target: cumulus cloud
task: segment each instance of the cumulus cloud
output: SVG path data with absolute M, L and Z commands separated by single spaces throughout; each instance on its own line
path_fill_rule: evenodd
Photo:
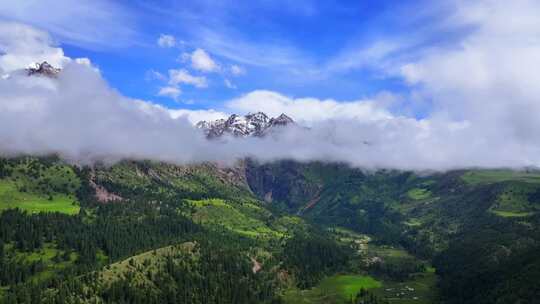
M 166 86 L 159 89 L 158 96 L 162 96 L 169 97 L 177 101 L 181 93 L 181 91 L 179 88 L 170 86 Z
M 181 84 L 187 84 L 192 85 L 198 88 L 205 88 L 208 86 L 206 78 L 202 76 L 194 76 L 190 74 L 187 70 L 183 69 L 170 69 L 169 72 L 169 84 L 175 86 Z
M 146 75 L 146 80 L 158 80 L 167 84 L 161 87 L 160 88 L 157 95 L 160 96 L 168 97 L 176 101 L 177 101 L 182 92 L 179 85 L 189 85 L 193 86 L 197 88 L 204 88 L 208 87 L 207 79 L 203 76 L 195 76 L 185 69 L 170 69 L 168 72 L 168 77 L 156 71 L 152 70 L 148 71 Z M 194 103 L 192 102 L 187 102 L 187 101 L 183 103 Z
M 297 120 L 304 123 L 311 124 L 317 122 L 329 120 L 347 120 L 374 121 L 393 118 L 392 114 L 382 107 L 384 103 L 381 96 L 380 101 L 372 100 L 365 100 L 345 102 L 330 99 L 326 100 L 321 100 L 314 98 L 293 98 L 285 96 L 276 92 L 268 91 L 255 91 L 244 95 L 227 103 L 227 108 L 232 112 L 238 112 L 242 113 L 262 111 L 271 116 L 277 116 L 284 113 L 293 117 Z
M 220 66 L 211 57 L 204 49 L 198 48 L 191 53 L 183 53 L 180 58 L 181 61 L 186 62 L 190 62 L 192 68 L 199 71 L 208 73 L 209 72 L 216 72 L 220 70 Z
M 176 44 L 176 40 L 174 36 L 165 34 L 161 34 L 158 39 L 157 42 L 158 46 L 162 47 L 163 48 L 171 48 L 175 46 Z
M 51 64 L 58 67 L 62 67 L 68 59 L 61 48 L 53 46 L 53 42 L 49 34 L 45 32 L 23 24 L 12 22 L 4 22 L 0 21 L 0 67 L 5 73 L 20 69 L 26 68 L 38 62 L 48 61 Z
M 194 125 L 201 121 L 213 121 L 219 119 L 226 119 L 229 115 L 223 112 L 218 111 L 214 110 L 198 110 L 176 109 L 169 109 L 165 110 L 170 114 L 170 116 L 175 119 L 180 118 L 184 118 Z
M 72 61 L 66 65 L 56 80 L 42 77 L 29 77 L 20 73 L 0 82 L 0 119 L 2 127 L 0 131 L 0 141 L 3 153 L 10 155 L 19 153 L 42 154 L 56 153 L 70 160 L 86 162 L 98 160 L 112 161 L 124 158 L 151 158 L 181 162 L 197 161 L 195 150 L 183 148 L 182 142 L 199 143 L 204 144 L 199 135 L 186 119 L 172 119 L 167 111 L 147 103 L 128 99 L 120 95 L 108 86 L 98 73 L 92 69 Z
M 479 138 L 492 143 L 492 149 L 504 149 L 507 145 L 518 144 L 529 148 L 540 141 L 540 121 L 534 117 L 540 110 L 540 86 L 540 69 L 534 68 L 540 66 L 540 21 L 537 16 L 540 12 L 540 3 L 536 1 L 522 0 L 508 2 L 486 1 L 458 2 L 456 10 L 445 22 L 447 26 L 458 27 L 465 26 L 473 30 L 453 47 L 439 47 L 426 52 L 417 60 L 403 64 L 400 71 L 402 76 L 417 90 L 417 94 L 427 100 L 433 100 L 433 117 L 446 116 L 454 120 L 466 121 L 472 125 Z

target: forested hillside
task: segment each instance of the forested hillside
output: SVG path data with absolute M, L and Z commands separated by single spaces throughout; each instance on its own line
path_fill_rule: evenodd
M 540 291 L 534 278 L 539 278 L 538 247 L 540 243 L 540 173 L 535 171 L 487 170 L 466 170 L 424 174 L 383 170 L 377 172 L 349 168 L 345 165 L 317 163 L 304 164 L 293 162 L 262 164 L 250 162 L 247 170 L 252 189 L 262 198 L 272 198 L 272 202 L 283 209 L 301 216 L 311 222 L 324 223 L 324 225 L 344 227 L 373 238 L 371 244 L 389 245 L 403 248 L 418 258 L 432 262 L 439 277 L 437 301 L 453 303 L 535 303 L 540 296 Z M 402 265 L 385 266 L 383 262 L 386 275 L 398 272 Z
M 4 303 L 366 303 L 534 303 L 540 294 L 535 278 L 540 278 L 540 261 L 537 254 L 540 242 L 540 176 L 537 172 L 487 171 L 458 171 L 424 174 L 393 171 L 365 171 L 340 164 L 283 162 L 260 164 L 251 160 L 242 161 L 232 168 L 209 164 L 181 166 L 148 161 L 143 162 L 125 161 L 112 165 L 79 166 L 68 164 L 55 157 L 20 157 L 0 160 L 0 294 Z

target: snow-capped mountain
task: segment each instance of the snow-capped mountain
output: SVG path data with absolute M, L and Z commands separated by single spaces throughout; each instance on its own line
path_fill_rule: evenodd
M 295 123 L 291 118 L 284 114 L 282 114 L 274 118 L 269 118 L 264 112 L 258 112 L 256 113 L 251 113 L 244 116 L 233 114 L 227 119 L 220 119 L 208 122 L 206 121 L 202 121 L 196 124 L 196 128 L 203 129 L 208 138 L 215 138 L 227 134 L 240 137 L 255 136 L 263 136 L 276 127 L 283 127 Z
M 41 63 L 36 63 L 34 67 L 30 67 L 26 69 L 28 77 L 29 76 L 33 76 L 33 75 L 37 76 L 56 77 L 60 73 L 61 69 L 57 68 L 56 68 L 51 65 L 46 61 L 45 61 Z

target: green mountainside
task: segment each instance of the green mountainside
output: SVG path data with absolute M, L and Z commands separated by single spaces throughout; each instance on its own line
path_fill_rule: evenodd
M 77 166 L 68 164 L 55 157 L 19 157 L 0 160 L 0 303 L 407 303 L 534 303 L 540 295 L 536 282 L 540 277 L 540 173 L 535 171 L 481 170 L 417 173 L 386 170 L 372 171 L 351 168 L 344 164 L 279 162 L 261 164 L 251 160 L 239 161 L 232 169 L 213 164 L 181 166 L 149 161 L 125 161 L 112 165 Z

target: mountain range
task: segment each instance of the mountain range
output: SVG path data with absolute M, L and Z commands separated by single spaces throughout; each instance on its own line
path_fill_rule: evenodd
M 282 114 L 274 118 L 269 118 L 264 112 L 259 112 L 255 113 L 250 113 L 244 116 L 233 114 L 228 119 L 220 119 L 208 122 L 206 121 L 201 121 L 196 124 L 196 127 L 203 130 L 208 138 L 214 138 L 229 135 L 237 137 L 245 137 L 249 136 L 262 137 L 274 131 L 278 128 L 281 128 L 297 124 L 289 116 Z
M 28 76 L 36 76 L 57 77 L 61 70 L 60 68 L 56 68 L 51 65 L 46 61 L 45 61 L 41 63 L 37 63 L 32 67 L 27 68 L 26 71 Z
M 394 170 L 369 171 L 342 163 L 282 161 L 260 163 L 253 159 L 239 159 L 235 165 L 228 167 L 215 163 L 180 165 L 147 160 L 125 160 L 112 164 L 94 164 L 85 166 L 69 163 L 56 156 L 20 155 L 16 157 L 0 157 L 0 303 L 242 303 L 294 304 L 461 303 L 537 303 L 540 295 L 540 171 L 527 171 L 469 169 L 424 173 Z M 284 113 L 274 118 L 259 112 L 196 124 L 210 140 L 225 136 L 243 138 L 267 136 L 298 124 Z M 25 70 L 29 76 L 57 77 L 59 70 L 45 62 Z

